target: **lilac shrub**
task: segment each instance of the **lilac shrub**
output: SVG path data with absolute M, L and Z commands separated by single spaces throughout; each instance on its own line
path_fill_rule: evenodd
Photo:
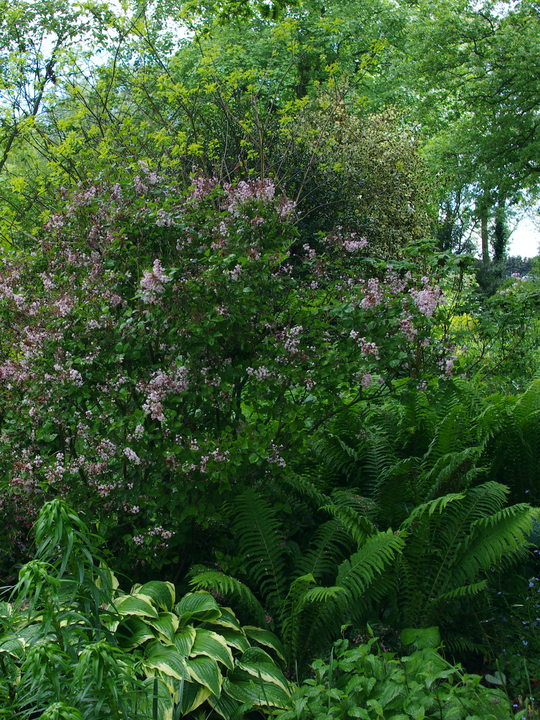
M 369 241 L 341 228 L 301 246 L 295 226 L 295 204 L 278 192 L 269 178 L 226 184 L 198 175 L 187 193 L 141 162 L 136 174 L 113 186 L 104 181 L 64 196 L 29 251 L 3 254 L 0 281 L 2 418 L 0 514 L 11 529 L 9 553 L 13 562 L 25 549 L 26 526 L 48 498 L 62 496 L 94 523 L 129 570 L 176 564 L 178 573 L 207 552 L 218 536 L 224 503 L 230 502 L 247 485 L 263 485 L 289 471 L 312 433 L 349 404 L 394 392 L 397 386 L 450 375 L 455 358 L 445 332 L 450 311 L 436 277 L 431 276 L 425 256 L 421 274 L 412 261 L 389 265 L 369 259 Z

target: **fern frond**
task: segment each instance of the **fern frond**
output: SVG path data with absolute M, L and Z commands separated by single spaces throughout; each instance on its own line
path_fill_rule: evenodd
M 303 475 L 288 474 L 284 479 L 284 481 L 295 493 L 300 500 L 308 500 L 318 507 L 327 503 L 330 502 L 330 497 L 327 495 L 319 491 L 315 484 Z
M 353 509 L 349 507 L 342 507 L 335 505 L 327 505 L 320 509 L 329 513 L 340 522 L 344 529 L 356 543 L 358 548 L 363 545 L 367 538 L 376 532 L 374 525 L 367 517 L 361 515 Z
M 449 493 L 424 503 L 415 508 L 410 514 L 406 521 L 401 525 L 405 529 L 409 527 L 423 515 L 427 513 L 428 516 L 432 516 L 436 512 L 440 513 L 445 510 L 450 503 L 460 501 L 465 498 L 465 494 L 461 493 Z
M 470 535 L 464 540 L 459 548 L 459 553 L 452 574 L 454 582 L 460 583 L 469 581 L 482 571 L 488 571 L 491 567 L 500 565 L 501 561 L 509 563 L 518 556 L 522 555 L 528 546 L 527 538 L 532 528 L 532 519 L 530 506 L 522 504 L 505 508 L 493 515 L 476 521 L 471 528 Z
M 478 582 L 456 588 L 451 591 L 442 594 L 437 597 L 437 604 L 441 605 L 452 599 L 455 599 L 459 597 L 473 596 L 478 594 L 486 588 L 488 584 L 488 580 L 483 580 Z
M 439 458 L 434 465 L 424 476 L 421 483 L 424 488 L 425 498 L 431 500 L 442 494 L 467 488 L 475 477 L 482 471 L 476 466 L 481 456 L 483 448 L 478 446 L 473 446 L 459 452 L 448 453 Z
M 312 539 L 311 543 L 312 547 L 297 560 L 295 572 L 301 575 L 312 574 L 317 581 L 327 576 L 335 576 L 336 567 L 350 549 L 350 540 L 341 523 L 336 520 L 332 520 L 319 526 Z
M 255 586 L 271 607 L 279 607 L 285 598 L 285 590 L 286 582 L 285 577 L 286 549 L 280 526 L 270 505 L 267 501 L 257 495 L 254 490 L 250 489 L 239 496 L 237 500 L 237 515 L 234 525 L 234 530 L 239 540 L 239 548 L 245 560 L 247 569 Z
M 385 532 L 380 532 L 368 539 L 358 552 L 352 555 L 350 559 L 343 562 L 339 567 L 336 585 L 341 585 L 349 592 L 353 602 L 360 597 L 376 576 L 382 573 L 395 559 L 396 555 L 402 550 L 404 543 L 402 537 L 389 530 Z

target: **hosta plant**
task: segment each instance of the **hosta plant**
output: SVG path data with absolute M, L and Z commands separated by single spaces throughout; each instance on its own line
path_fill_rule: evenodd
M 111 628 L 120 647 L 139 659 L 138 667 L 161 688 L 159 695 L 169 717 L 174 707 L 178 716 L 187 715 L 206 702 L 221 716 L 228 719 L 242 706 L 245 710 L 254 706 L 282 708 L 288 706 L 290 693 L 288 683 L 273 659 L 259 644 L 267 646 L 279 657 L 284 658 L 280 640 L 269 631 L 253 627 L 242 627 L 231 609 L 220 607 L 210 593 L 202 591 L 187 594 L 175 605 L 175 587 L 169 582 L 152 581 L 142 586 L 135 585 L 130 594 L 119 595 L 110 606 L 119 616 Z
M 255 628 L 242 628 L 229 608 L 221 608 L 208 592 L 189 593 L 176 604 L 174 585 L 156 580 L 133 588 L 130 595 L 120 591 L 115 577 L 98 554 L 95 540 L 79 517 L 58 499 L 44 505 L 36 525 L 36 558 L 23 566 L 10 602 L 0 603 L 0 718 L 95 720 L 114 719 L 175 720 L 192 715 L 199 708 L 207 718 L 214 713 L 228 719 L 241 706 L 244 713 L 254 708 L 286 707 L 290 698 L 288 684 L 272 658 L 260 645 L 270 648 L 278 657 L 283 654 L 278 639 L 269 632 Z M 252 647 L 251 638 L 259 643 Z

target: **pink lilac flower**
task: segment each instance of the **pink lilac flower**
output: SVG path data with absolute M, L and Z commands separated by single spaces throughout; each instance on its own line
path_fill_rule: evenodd
M 152 271 L 145 270 L 143 273 L 143 277 L 140 282 L 140 285 L 143 290 L 143 298 L 146 302 L 153 303 L 157 301 L 156 293 L 162 293 L 164 290 L 164 284 L 170 281 L 170 279 L 165 273 L 158 258 L 154 262 Z
M 123 450 L 123 454 L 127 457 L 129 461 L 133 462 L 136 465 L 140 465 L 141 461 L 137 454 L 130 448 L 126 446 Z

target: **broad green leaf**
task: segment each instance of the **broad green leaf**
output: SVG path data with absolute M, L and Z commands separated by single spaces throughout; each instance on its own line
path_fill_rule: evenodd
M 11 636 L 6 636 L 8 637 L 0 638 L 0 653 L 5 653 L 18 658 L 22 658 L 26 645 L 26 644 L 22 638 L 15 638 Z
M 198 683 L 185 682 L 182 697 L 181 707 L 183 715 L 187 715 L 192 712 L 203 703 L 211 696 L 211 691 L 205 686 Z
M 186 594 L 179 602 L 176 606 L 175 610 L 185 623 L 192 617 L 204 621 L 213 622 L 222 615 L 221 611 L 217 603 L 211 594 L 205 591 L 197 591 L 195 592 Z
M 157 677 L 157 690 L 158 720 L 173 720 L 174 700 L 167 686 L 161 678 Z M 144 713 L 144 717 L 153 718 L 154 693 L 155 681 L 154 675 L 150 676 L 142 682 L 142 697 L 140 703 L 140 710 Z
M 214 695 L 219 696 L 221 692 L 222 676 L 216 661 L 208 657 L 202 656 L 185 659 L 185 663 L 189 674 L 191 678 L 208 688 Z
M 190 625 L 186 625 L 177 632 L 174 637 L 174 645 L 180 654 L 186 657 L 190 654 L 196 635 L 196 631 L 194 627 Z
M 237 713 L 240 704 L 222 690 L 222 692 L 219 698 L 211 694 L 208 699 L 208 702 L 213 709 L 226 720 L 231 720 L 235 717 L 239 716 L 234 714 Z
M 265 646 L 272 648 L 281 659 L 285 661 L 284 649 L 282 644 L 278 637 L 273 633 L 271 631 L 256 627 L 250 626 L 244 626 L 244 630 L 247 636 L 248 637 Z
M 126 595 L 119 598 L 115 601 L 115 608 L 121 616 L 132 615 L 143 617 L 148 617 L 158 619 L 158 613 L 147 598 L 136 596 Z
M 172 644 L 174 641 L 175 633 L 178 628 L 179 623 L 179 619 L 175 614 L 168 612 L 159 613 L 158 619 L 151 619 L 146 622 L 157 631 L 165 642 Z
M 169 582 L 157 581 L 150 581 L 137 589 L 137 595 L 143 595 L 151 598 L 155 605 L 167 612 L 171 611 L 174 605 L 175 599 L 175 589 L 173 584 Z
M 485 675 L 485 680 L 491 684 L 502 685 L 506 684 L 506 677 L 504 673 L 496 671 L 493 675 L 489 674 Z
M 230 608 L 220 607 L 221 616 L 212 622 L 218 625 L 234 629 L 238 631 L 242 631 L 241 626 L 233 612 Z
M 116 638 L 119 646 L 125 650 L 131 650 L 149 640 L 155 640 L 155 635 L 147 623 L 137 617 L 126 617 L 118 626 L 116 630 Z
M 245 652 L 242 660 L 237 661 L 237 666 L 232 676 L 233 681 L 239 676 L 238 669 L 242 670 L 246 673 L 254 678 L 262 678 L 263 682 L 268 683 L 273 683 L 280 686 L 287 695 L 289 695 L 289 690 L 287 681 L 282 673 L 273 663 L 259 662 L 244 662 L 244 657 L 246 654 Z
M 223 692 L 242 704 L 247 702 L 262 706 L 272 706 L 282 708 L 288 707 L 290 703 L 290 697 L 281 687 L 272 683 L 265 682 L 248 676 L 251 679 L 232 680 L 228 678 L 224 678 L 223 685 Z
M 196 638 L 191 650 L 190 656 L 204 655 L 223 663 L 228 669 L 232 670 L 234 666 L 233 656 L 224 638 L 220 635 L 212 631 L 198 628 L 196 630 Z
M 415 644 L 419 649 L 430 648 L 437 648 L 441 643 L 441 637 L 437 626 L 432 626 L 434 627 L 419 629 L 407 628 L 402 631 L 400 636 L 401 642 L 405 645 Z
M 158 670 L 164 674 L 175 678 L 179 680 L 186 676 L 187 668 L 184 657 L 172 646 L 163 646 L 160 642 L 156 641 L 148 646 L 147 655 L 143 661 L 143 667 L 147 675 L 150 676 L 154 670 Z
M 222 628 L 219 633 L 225 640 L 227 644 L 243 652 L 249 649 L 250 645 L 246 637 L 243 633 L 234 631 L 228 628 Z

